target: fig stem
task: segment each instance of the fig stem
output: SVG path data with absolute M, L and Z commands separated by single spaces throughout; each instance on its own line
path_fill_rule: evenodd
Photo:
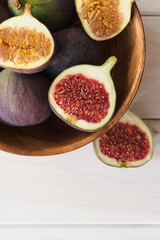
M 22 5 L 21 5 L 20 1 L 16 0 L 13 1 L 13 6 L 17 9 L 15 10 L 19 10 L 20 9 Z
M 27 5 L 26 3 L 23 11 L 21 15 L 26 14 L 30 14 L 31 16 L 31 4 L 28 3 Z
M 117 58 L 114 56 L 112 56 L 108 59 L 107 59 L 105 63 L 101 66 L 104 72 L 108 72 L 108 70 L 111 70 L 113 68 L 117 61 Z

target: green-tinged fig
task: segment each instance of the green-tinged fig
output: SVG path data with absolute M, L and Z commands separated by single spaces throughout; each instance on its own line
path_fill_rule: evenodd
M 68 124 L 77 129 L 88 132 L 93 132 L 98 130 L 104 126 L 111 118 L 114 112 L 116 103 L 116 93 L 115 89 L 114 84 L 111 77 L 110 72 L 117 60 L 114 56 L 108 59 L 104 64 L 100 66 L 88 65 L 77 65 L 65 70 L 59 75 L 55 79 L 51 85 L 49 91 L 49 102 L 53 112 Z
M 56 77 L 63 71 L 68 68 L 76 65 L 83 64 L 101 65 L 102 63 L 102 48 L 99 43 L 93 40 L 87 36 L 82 27 L 71 27 L 73 28 L 69 28 L 62 30 L 61 30 L 53 34 L 56 43 L 57 49 L 56 55 L 50 64 L 45 70 L 44 72 L 47 76 L 48 77 L 53 80 Z
M 34 73 L 38 72 L 42 70 L 48 66 L 51 60 L 54 53 L 55 46 L 53 38 L 48 29 L 41 23 L 37 19 L 32 16 L 31 11 L 31 6 L 27 3 L 23 12 L 20 16 L 13 17 L 7 20 L 0 24 L 0 66 L 4 68 L 8 68 L 21 73 Z
M 10 11 L 14 14 L 12 15 L 17 15 L 21 14 L 24 8 L 25 4 L 30 4 L 32 8 L 32 10 L 33 16 L 46 25 L 50 30 L 54 32 L 67 27 L 71 26 L 75 18 L 76 14 L 74 0 L 8 0 L 8 4 Z
M 103 162 L 109 165 L 117 167 L 137 167 L 142 165 L 146 163 L 151 159 L 153 152 L 153 141 L 151 133 L 149 129 L 146 125 L 143 120 L 133 113 L 128 110 L 118 122 L 110 129 L 107 132 L 97 139 L 94 142 L 95 149 L 98 156 Z
M 109 39 L 117 35 L 118 34 L 126 27 L 130 20 L 131 14 L 131 7 L 134 0 L 97 0 L 99 1 L 91 0 L 75 0 L 76 8 L 78 15 L 83 26 L 86 32 L 89 36 L 95 40 L 99 41 Z
M 48 102 L 48 90 L 50 85 L 50 81 L 40 73 L 32 74 L 29 75 L 25 74 L 20 74 L 12 71 L 8 69 L 4 69 L 0 74 L 0 118 L 1 122 L 14 126 L 29 126 L 38 124 L 44 121 L 49 118 L 52 112 Z

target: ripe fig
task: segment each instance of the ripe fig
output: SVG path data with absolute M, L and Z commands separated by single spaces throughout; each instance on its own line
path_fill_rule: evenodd
M 115 108 L 116 102 L 116 94 L 114 84 L 111 77 L 110 72 L 117 60 L 114 56 L 108 59 L 104 64 L 100 66 L 88 65 L 77 65 L 67 69 L 62 72 L 53 82 L 50 87 L 49 92 L 49 102 L 53 112 L 68 124 L 73 127 L 80 130 L 88 132 L 93 132 L 98 130 L 104 126 L 108 122 L 112 116 Z
M 12 15 L 17 15 L 21 14 L 24 8 L 25 4 L 30 4 L 32 8 L 32 10 L 33 16 L 43 23 L 53 32 L 57 31 L 64 28 L 71 26 L 75 18 L 76 14 L 74 0 L 35 0 L 8 0 L 8 4 L 10 11 L 14 14 Z
M 99 1 L 91 0 L 75 0 L 76 8 L 79 18 L 86 32 L 89 36 L 95 40 L 100 41 L 112 38 L 113 37 L 120 33 L 127 25 L 130 20 L 131 12 L 131 7 L 134 0 L 97 0 Z
M 38 124 L 44 121 L 49 118 L 52 112 L 48 102 L 48 90 L 50 85 L 50 81 L 46 77 L 39 73 L 33 74 L 34 75 L 20 74 L 12 71 L 8 69 L 4 69 L 0 74 L 0 120 L 5 123 L 9 125 L 16 126 L 29 126 Z
M 89 38 L 81 27 L 74 27 L 70 28 L 66 28 L 68 29 L 61 30 L 53 34 L 53 38 L 55 39 L 57 50 L 56 54 L 54 58 L 50 64 L 44 71 L 44 72 L 47 76 L 48 77 L 53 80 L 56 77 L 63 71 L 66 69 L 75 65 L 82 64 L 89 64 L 98 65 L 102 64 L 102 48 L 99 43 Z
M 8 68 L 21 73 L 34 73 L 38 72 L 42 70 L 48 66 L 52 58 L 54 52 L 55 46 L 53 38 L 51 34 L 47 28 L 41 23 L 31 15 L 31 6 L 27 3 L 23 12 L 20 16 L 13 17 L 1 23 L 0 28 L 0 66 L 4 68 Z
M 116 124 L 104 134 L 100 137 L 94 141 L 95 150 L 100 160 L 109 165 L 117 167 L 137 167 L 143 165 L 151 159 L 153 151 L 153 141 L 151 133 L 149 129 L 146 125 L 143 120 L 133 113 L 128 110 Z

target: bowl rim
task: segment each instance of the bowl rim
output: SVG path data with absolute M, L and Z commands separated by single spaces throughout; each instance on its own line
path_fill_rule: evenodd
M 136 3 L 134 2 L 132 6 L 135 14 L 136 14 L 137 20 L 140 26 L 141 32 L 141 40 L 142 46 L 140 56 L 141 54 L 141 58 L 139 60 L 139 65 L 134 82 L 131 87 L 129 93 L 128 91 L 127 96 L 123 103 L 123 104 L 119 110 L 114 114 L 112 118 L 104 127 L 97 131 L 89 134 L 86 134 L 86 137 L 79 140 L 73 143 L 69 142 L 66 144 L 62 146 L 56 148 L 56 151 L 53 147 L 53 145 L 48 147 L 45 149 L 30 149 L 32 150 L 27 149 L 23 149 L 19 146 L 10 146 L 6 145 L 2 142 L 0 142 L 0 149 L 9 153 L 27 156 L 48 156 L 60 154 L 72 151 L 82 147 L 94 141 L 112 127 L 123 115 L 128 109 L 134 98 L 137 92 L 141 82 L 145 64 L 146 52 L 146 44 L 144 28 L 141 16 L 138 8 Z

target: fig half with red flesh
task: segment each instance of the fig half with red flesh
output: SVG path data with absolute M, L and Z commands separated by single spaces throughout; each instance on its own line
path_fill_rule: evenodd
M 75 0 L 76 9 L 80 20 L 86 32 L 89 36 L 95 40 L 99 41 L 109 39 L 117 35 L 118 34 L 126 27 L 130 20 L 132 3 L 135 1 L 133 0 L 96 0 L 98 1 L 92 0 Z
M 49 102 L 53 112 L 68 124 L 73 127 L 80 130 L 88 132 L 93 132 L 98 130 L 104 126 L 111 118 L 114 112 L 116 103 L 116 93 L 113 81 L 111 77 L 110 72 L 117 60 L 114 56 L 108 59 L 103 65 L 99 66 L 89 65 L 85 64 L 79 65 L 74 66 L 65 70 L 59 75 L 55 79 L 51 85 L 49 91 Z
M 117 167 L 137 167 L 142 165 L 146 163 L 151 159 L 153 152 L 153 141 L 151 133 L 149 129 L 146 125 L 143 120 L 133 113 L 128 110 L 118 122 L 110 129 L 104 134 L 100 137 L 94 141 L 95 150 L 100 160 L 109 165 Z
M 32 16 L 31 11 L 31 6 L 27 3 L 24 10 L 22 14 L 18 16 L 10 18 L 7 20 L 1 23 L 0 28 L 0 66 L 4 68 L 8 68 L 14 71 L 22 73 L 34 73 L 38 72 L 42 70 L 48 66 L 51 60 L 54 53 L 55 46 L 53 38 L 50 32 L 45 26 Z

